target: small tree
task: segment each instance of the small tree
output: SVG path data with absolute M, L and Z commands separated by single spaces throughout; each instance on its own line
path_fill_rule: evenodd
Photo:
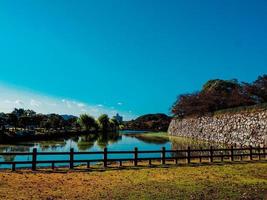
M 110 124 L 108 115 L 104 114 L 103 114 L 99 116 L 98 120 L 100 127 L 102 131 L 106 131 L 110 128 Z
M 259 76 L 258 79 L 251 84 L 246 84 L 245 87 L 246 91 L 252 96 L 257 103 L 262 103 L 267 102 L 267 75 L 261 75 L 263 76 Z
M 119 127 L 120 124 L 119 123 L 117 120 L 118 119 L 112 118 L 109 120 L 110 125 L 110 129 L 113 131 L 117 131 Z
M 96 122 L 94 118 L 93 117 L 86 114 L 82 114 L 78 119 L 78 122 L 81 126 L 82 127 L 87 131 L 97 130 L 98 128 L 96 127 L 98 127 Z

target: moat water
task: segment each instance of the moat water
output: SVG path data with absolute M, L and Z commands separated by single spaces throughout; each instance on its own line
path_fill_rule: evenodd
M 113 133 L 98 135 L 89 135 L 73 137 L 69 138 L 45 141 L 37 141 L 21 142 L 14 144 L 8 144 L 0 145 L 0 152 L 32 152 L 33 148 L 37 148 L 37 152 L 69 152 L 71 148 L 74 148 L 74 151 L 81 152 L 88 151 L 92 152 L 97 151 L 102 151 L 106 146 L 109 150 L 116 151 L 132 151 L 136 147 L 140 150 L 159 150 L 164 146 L 167 150 L 176 149 L 185 149 L 189 146 L 192 148 L 209 147 L 211 144 L 201 141 L 191 140 L 191 139 L 175 137 L 175 138 L 163 136 L 156 137 L 152 136 L 142 137 L 138 137 L 138 134 L 143 134 L 144 132 L 123 131 L 119 133 Z M 0 156 L 0 161 L 31 161 L 32 157 L 30 156 L 25 156 L 21 155 L 17 156 L 9 155 Z M 37 160 L 68 160 L 70 156 L 66 155 L 39 155 Z M 75 159 L 102 159 L 103 155 L 86 155 L 75 155 Z M 116 154 L 112 155 L 109 155 L 109 158 L 131 158 L 134 156 L 131 154 Z M 140 158 L 151 157 L 158 157 L 161 155 L 157 153 L 150 154 L 140 154 L 139 156 Z M 0 168 L 10 168 L 10 165 L 5 165 L 1 164 Z M 30 167 L 30 165 L 24 165 L 19 165 L 16 167 Z M 51 165 L 49 164 L 37 164 L 43 167 Z M 217 144 L 212 144 L 215 148 Z M 57 164 L 58 167 L 61 164 Z

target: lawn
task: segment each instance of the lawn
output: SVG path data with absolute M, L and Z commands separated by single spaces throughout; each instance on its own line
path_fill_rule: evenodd
M 98 170 L 88 171 L 84 170 L 70 171 L 63 169 L 53 172 L 47 169 L 40 170 L 34 173 L 28 170 L 19 170 L 13 173 L 9 171 L 0 171 L 0 199 L 83 199 L 154 199 L 213 199 L 267 199 L 267 162 L 261 163 L 232 164 L 220 165 L 186 166 L 178 166 L 172 165 L 164 167 L 127 167 L 119 169 L 112 167 L 106 170 Z
M 163 144 L 169 141 L 169 137 L 167 133 L 165 132 L 148 132 L 146 133 L 129 134 L 126 135 L 129 137 L 135 137 L 145 142 L 150 143 L 159 144 Z

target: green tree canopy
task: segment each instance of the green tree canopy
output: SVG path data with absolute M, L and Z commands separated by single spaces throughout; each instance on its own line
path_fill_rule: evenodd
M 110 123 L 108 115 L 104 114 L 103 114 L 99 116 L 98 120 L 100 127 L 102 131 L 107 131 L 109 129 Z
M 86 114 L 82 114 L 78 119 L 78 122 L 81 126 L 82 127 L 87 131 L 96 130 L 97 128 L 97 124 L 95 120 L 92 116 Z

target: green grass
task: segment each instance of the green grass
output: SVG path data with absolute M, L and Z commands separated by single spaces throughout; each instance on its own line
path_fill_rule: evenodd
M 139 135 L 150 137 L 164 137 L 168 138 L 169 136 L 167 132 L 149 132 L 140 134 Z
M 185 149 L 189 146 L 192 148 L 197 148 L 201 147 L 205 148 L 209 148 L 211 144 L 215 147 L 222 147 L 225 145 L 213 142 L 211 143 L 207 141 L 203 140 L 190 138 L 177 136 L 171 136 L 166 132 L 149 132 L 147 133 L 129 134 L 128 136 L 136 137 L 137 138 L 145 142 L 149 142 L 154 143 L 163 144 L 169 141 L 171 141 L 172 144 L 174 148 L 181 149 Z
M 147 143 L 150 143 L 163 144 L 169 141 L 169 137 L 167 133 L 165 132 L 149 132 L 147 133 L 130 134 L 129 134 L 126 136 L 133 137 L 137 138 Z

